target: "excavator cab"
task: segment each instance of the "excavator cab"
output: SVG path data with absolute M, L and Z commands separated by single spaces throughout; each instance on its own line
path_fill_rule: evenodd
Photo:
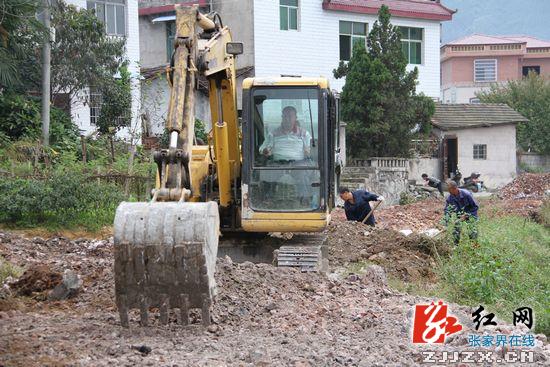
M 330 218 L 330 209 L 334 206 L 336 178 L 334 174 L 337 131 L 336 110 L 336 101 L 325 78 L 308 78 L 283 77 L 279 78 L 248 78 L 243 81 L 242 162 L 242 202 L 241 225 L 244 230 L 250 232 L 319 232 L 325 230 Z

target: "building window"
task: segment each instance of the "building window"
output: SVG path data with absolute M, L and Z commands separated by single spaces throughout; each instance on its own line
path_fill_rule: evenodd
M 529 71 L 530 72 L 533 72 L 538 75 L 540 75 L 540 66 L 523 66 L 522 69 L 522 74 L 524 77 L 528 76 Z
M 126 9 L 125 0 L 89 0 L 87 3 L 87 9 L 94 11 L 99 20 L 105 24 L 107 34 L 122 36 L 126 35 Z
M 345 61 L 349 61 L 351 57 L 353 46 L 358 42 L 366 43 L 366 38 L 368 25 L 365 23 L 345 21 L 339 21 L 339 28 L 340 60 Z
M 175 21 L 171 21 L 166 23 L 167 41 L 166 39 L 167 59 L 169 63 L 171 60 L 172 54 L 174 51 L 174 43 L 176 30 Z
M 409 64 L 422 64 L 422 52 L 423 32 L 423 28 L 403 27 L 398 27 L 402 35 L 401 41 L 402 47 L 403 52 Z
M 474 82 L 493 82 L 497 80 L 497 59 L 480 59 L 478 60 L 474 60 Z
M 487 145 L 485 144 L 474 144 L 473 147 L 473 159 L 480 160 L 486 160 L 487 158 Z
M 298 0 L 280 0 L 280 30 L 298 30 Z
M 93 125 L 97 125 L 98 120 L 100 115 L 102 102 L 102 97 L 101 93 L 97 88 L 91 87 L 90 88 L 89 102 L 90 112 L 90 124 Z

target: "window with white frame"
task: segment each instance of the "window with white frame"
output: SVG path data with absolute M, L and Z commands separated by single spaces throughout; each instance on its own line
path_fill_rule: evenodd
M 402 50 L 409 64 L 422 64 L 422 56 L 423 34 L 423 28 L 405 27 L 398 27 L 401 33 L 401 40 Z
M 485 144 L 474 144 L 473 147 L 473 159 L 478 160 L 486 160 L 487 158 L 487 145 Z
M 89 97 L 90 119 L 90 125 L 97 125 L 99 118 L 101 110 L 102 100 L 102 96 L 100 91 L 96 88 L 90 86 Z
M 107 34 L 112 35 L 122 36 L 126 35 L 126 0 L 87 0 L 87 10 L 94 10 L 96 15 L 105 25 Z
M 478 59 L 474 61 L 474 82 L 493 82 L 497 81 L 497 59 Z
M 368 24 L 366 23 L 346 21 L 339 21 L 339 38 L 340 60 L 345 61 L 350 61 L 353 50 L 353 46 L 357 43 L 361 43 L 366 44 L 366 39 Z
M 280 13 L 280 30 L 298 30 L 298 19 L 299 7 L 298 0 L 280 0 L 280 7 L 279 5 Z

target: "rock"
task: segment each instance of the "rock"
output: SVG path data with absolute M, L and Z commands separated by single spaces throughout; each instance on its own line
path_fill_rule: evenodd
M 138 351 L 139 352 L 143 355 L 148 355 L 152 350 L 152 348 L 145 345 L 140 345 L 142 346 L 132 346 L 131 348 Z
M 386 274 L 383 268 L 380 266 L 372 264 L 373 265 L 370 265 L 366 268 L 365 273 L 363 277 L 363 282 L 378 284 L 384 286 L 388 285 L 387 284 L 387 279 Z
M 363 258 L 368 258 L 369 254 L 369 251 L 365 249 L 362 249 L 359 254 L 361 254 L 359 255 Z
M 420 232 L 420 233 L 425 235 L 429 237 L 434 237 L 440 233 L 441 231 L 439 229 L 435 228 L 429 228 L 431 229 L 424 230 Z
M 256 349 L 251 351 L 250 350 L 249 356 L 250 362 L 255 366 L 267 366 L 271 364 L 271 359 L 269 355 L 266 350 L 262 349 Z
M 413 233 L 413 231 L 409 229 L 405 229 L 398 231 L 405 236 L 408 236 Z
M 207 331 L 211 333 L 217 333 L 219 330 L 219 326 L 215 324 L 212 324 L 208 326 Z
M 382 251 L 369 257 L 368 259 L 373 261 L 385 259 L 386 257 L 386 253 Z
M 53 301 L 71 298 L 77 295 L 80 290 L 82 286 L 82 280 L 78 274 L 71 270 L 68 269 L 64 271 L 62 282 L 53 289 L 48 295 L 48 299 Z
M 10 298 L 12 295 L 12 293 L 7 283 L 7 281 L 5 285 L 0 286 L 0 300 L 2 300 Z
M 349 276 L 348 274 L 347 280 L 351 282 L 354 282 L 359 280 L 359 276 L 356 274 L 350 274 Z
M 32 240 L 33 243 L 36 244 L 42 245 L 46 244 L 46 241 L 42 238 L 38 237 L 34 237 Z

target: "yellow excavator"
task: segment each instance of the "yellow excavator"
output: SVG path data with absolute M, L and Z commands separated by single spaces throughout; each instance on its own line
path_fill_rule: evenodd
M 232 42 L 229 28 L 223 25 L 218 14 L 201 14 L 196 6 L 176 6 L 176 31 L 175 48 L 168 76 L 172 88 L 166 125 L 169 136 L 169 147 L 153 153 L 157 169 L 156 185 L 150 202 L 122 202 L 116 210 L 114 227 L 115 257 L 115 293 L 122 326 L 129 327 L 128 310 L 135 308 L 140 310 L 141 325 L 148 325 L 148 311 L 158 307 L 161 323 L 167 324 L 170 309 L 179 309 L 179 322 L 187 325 L 190 308 L 202 309 L 202 323 L 207 326 L 210 322 L 210 307 L 216 292 L 214 274 L 220 233 L 269 232 L 298 233 L 277 250 L 276 259 L 278 266 L 298 266 L 305 270 L 318 270 L 323 264 L 322 236 L 311 234 L 326 229 L 335 200 L 337 141 L 337 102 L 325 78 L 280 77 L 272 78 L 246 78 L 242 85 L 242 120 L 238 118 L 236 86 L 235 57 L 243 52 L 243 43 Z M 208 80 L 212 127 L 207 145 L 194 145 L 194 95 L 199 76 Z

